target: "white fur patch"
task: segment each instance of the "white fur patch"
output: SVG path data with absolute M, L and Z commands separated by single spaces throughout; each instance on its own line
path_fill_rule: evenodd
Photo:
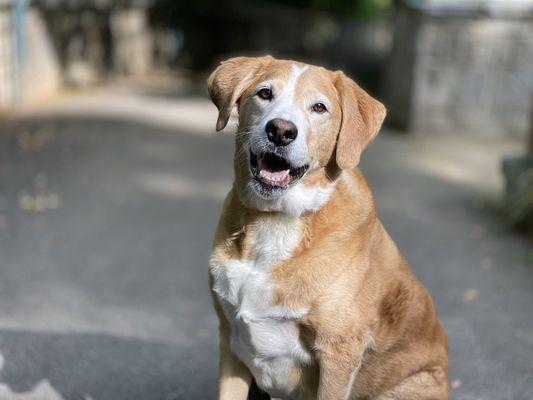
M 304 316 L 307 310 L 293 311 L 271 304 L 273 286 L 270 276 L 273 267 L 280 262 L 289 258 L 301 240 L 303 224 L 298 219 L 284 215 L 270 216 L 260 225 L 252 240 L 252 259 L 244 261 L 233 259 L 222 265 L 211 265 L 211 272 L 214 279 L 213 289 L 221 303 L 224 313 L 230 324 L 231 330 L 231 349 L 250 369 L 259 386 L 274 396 L 290 399 L 294 394 L 295 387 L 291 379 L 291 370 L 298 364 L 310 364 L 311 356 L 301 344 L 299 338 L 299 333 L 294 321 Z
M 335 182 L 324 188 L 306 185 L 302 182 L 298 182 L 297 184 L 290 188 L 280 197 L 266 199 L 256 195 L 249 196 L 257 209 L 270 212 L 281 212 L 294 217 L 299 216 L 305 212 L 316 212 L 328 201 L 335 188 Z M 254 190 L 250 181 L 248 191 L 250 192 Z

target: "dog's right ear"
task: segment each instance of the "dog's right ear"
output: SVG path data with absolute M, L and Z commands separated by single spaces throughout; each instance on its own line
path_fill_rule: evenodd
M 224 129 L 228 122 L 232 109 L 248 86 L 252 83 L 253 79 L 274 59 L 269 56 L 263 57 L 235 57 L 222 62 L 220 66 L 209 76 L 207 83 L 209 94 L 213 102 L 216 106 L 219 112 L 216 128 L 217 131 Z

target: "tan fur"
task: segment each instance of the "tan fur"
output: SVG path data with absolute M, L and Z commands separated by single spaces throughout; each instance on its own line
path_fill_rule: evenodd
M 289 259 L 276 265 L 270 276 L 276 288 L 271 302 L 293 310 L 309 310 L 298 322 L 301 342 L 313 353 L 314 365 L 294 369 L 291 376 L 299 383 L 299 399 L 337 400 L 341 399 L 414 400 L 444 400 L 449 398 L 447 378 L 448 363 L 446 334 L 437 319 L 431 297 L 415 276 L 377 217 L 372 193 L 361 173 L 356 168 L 361 152 L 377 133 L 385 114 L 385 108 L 340 72 L 333 73 L 318 67 L 312 67 L 302 75 L 296 96 L 303 102 L 317 88 L 336 100 L 329 122 L 308 136 L 309 148 L 316 156 L 317 164 L 302 180 L 307 185 L 326 186 L 335 183 L 335 189 L 329 201 L 317 212 L 304 214 L 299 217 L 304 226 L 300 244 Z M 219 265 L 230 259 L 247 259 L 251 256 L 250 237 L 260 224 L 272 217 L 272 213 L 262 212 L 251 207 L 242 186 L 249 177 L 248 167 L 242 158 L 243 134 L 238 134 L 236 140 L 235 183 L 225 202 L 215 238 L 211 262 Z M 226 125 L 229 104 L 239 103 L 240 125 L 246 125 L 254 110 L 247 103 L 251 88 L 258 79 L 288 79 L 291 62 L 266 58 L 255 59 L 239 58 L 222 64 L 225 85 L 217 84 L 217 71 L 209 79 L 210 92 Z M 214 295 L 215 308 L 220 321 L 220 400 L 245 400 L 252 375 L 229 348 L 229 325 Z
M 338 165 L 343 169 L 353 169 L 358 163 L 363 150 L 377 134 L 385 117 L 386 113 L 385 107 L 362 90 L 356 83 L 349 79 L 341 72 L 337 72 L 334 77 L 336 86 L 341 98 L 343 116 L 341 128 L 339 135 L 336 158 Z

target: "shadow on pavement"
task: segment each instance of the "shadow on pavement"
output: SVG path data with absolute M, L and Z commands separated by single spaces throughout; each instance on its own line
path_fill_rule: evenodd
M 52 387 L 47 392 L 41 391 L 51 398 L 55 392 L 56 399 L 79 399 L 122 400 L 141 399 L 146 400 L 213 399 L 212 388 L 205 383 L 213 376 L 216 364 L 200 345 L 185 348 L 169 343 L 162 343 L 96 334 L 56 334 L 13 331 L 0 331 L 0 351 L 3 357 L 3 368 L 0 372 L 0 380 L 14 393 L 13 397 L 34 392 L 44 380 Z

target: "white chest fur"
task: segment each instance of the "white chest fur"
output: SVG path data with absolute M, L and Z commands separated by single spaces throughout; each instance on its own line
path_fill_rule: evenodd
M 254 376 L 259 386 L 268 391 L 271 395 L 284 398 L 290 398 L 294 391 L 294 375 L 290 372 L 298 364 L 307 364 L 311 362 L 311 356 L 301 345 L 297 328 L 294 321 L 305 314 L 305 309 L 295 312 L 271 304 L 273 285 L 270 276 L 272 269 L 280 262 L 289 258 L 300 242 L 302 231 L 302 223 L 296 218 L 281 215 L 268 218 L 259 226 L 252 240 L 252 259 L 244 261 L 233 259 L 222 265 L 211 265 L 211 272 L 213 276 L 213 289 L 231 326 L 231 349 L 248 367 Z

